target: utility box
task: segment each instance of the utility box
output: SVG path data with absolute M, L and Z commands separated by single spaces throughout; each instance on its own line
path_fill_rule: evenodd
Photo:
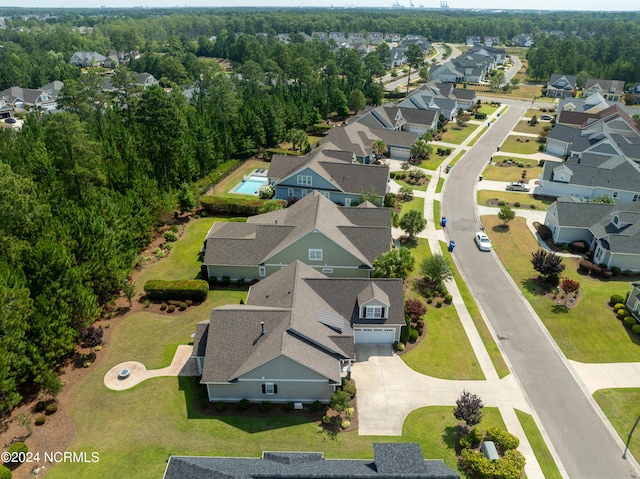
M 481 447 L 481 451 L 485 456 L 488 459 L 493 461 L 499 459 L 499 456 L 496 449 L 495 445 L 493 441 L 487 441 L 483 442 Z

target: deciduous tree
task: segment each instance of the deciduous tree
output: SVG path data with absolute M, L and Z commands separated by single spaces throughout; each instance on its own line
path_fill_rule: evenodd
M 421 275 L 433 286 L 439 286 L 445 281 L 452 279 L 453 275 L 449 265 L 443 255 L 439 254 L 434 254 L 427 257 L 421 262 L 420 271 Z
M 453 412 L 455 418 L 465 422 L 467 430 L 481 422 L 483 414 L 481 410 L 484 406 L 484 405 L 480 397 L 465 390 L 456 401 L 456 406 Z

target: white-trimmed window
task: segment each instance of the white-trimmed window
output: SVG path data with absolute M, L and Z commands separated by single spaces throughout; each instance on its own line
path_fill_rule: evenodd
M 368 318 L 379 319 L 383 318 L 383 307 L 381 306 L 365 306 L 364 311 L 364 318 Z
M 614 191 L 612 194 L 612 197 L 615 201 L 618 197 L 619 192 L 618 191 Z
M 277 385 L 273 383 L 264 383 L 262 386 L 262 390 L 263 394 L 270 395 L 278 394 L 277 393 Z
M 345 199 L 345 204 L 344 202 L 345 206 L 346 206 L 350 207 L 352 202 L 352 199 L 348 197 L 346 198 Z
M 310 261 L 321 261 L 323 258 L 323 250 L 321 249 L 309 249 L 308 252 L 308 257 Z
M 301 197 L 304 197 L 308 195 L 308 190 L 306 189 L 302 189 L 301 192 Z
M 265 277 L 266 275 L 266 267 L 264 266 L 259 266 L 259 276 L 261 277 Z
M 603 252 L 603 249 L 601 247 L 597 247 L 595 255 L 595 259 L 600 260 L 602 256 Z
M 288 197 L 293 197 L 294 195 L 294 190 L 293 188 L 289 188 L 288 187 L 287 192 Z
M 298 185 L 307 186 L 312 186 L 312 177 L 307 175 L 297 175 L 297 183 Z
M 640 199 L 640 195 L 638 194 L 634 194 L 632 201 L 635 202 L 639 201 Z
M 322 191 L 321 194 L 327 198 L 330 199 L 330 192 L 328 191 Z

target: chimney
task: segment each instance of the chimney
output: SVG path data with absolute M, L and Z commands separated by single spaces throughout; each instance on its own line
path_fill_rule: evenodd
M 264 335 L 265 333 L 264 325 L 264 321 L 261 321 L 260 326 L 261 324 L 261 335 Z

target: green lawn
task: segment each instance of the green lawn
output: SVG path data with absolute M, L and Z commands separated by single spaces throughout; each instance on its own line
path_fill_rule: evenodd
M 480 125 L 469 123 L 465 126 L 463 128 L 459 128 L 454 122 L 450 122 L 447 126 L 447 131 L 442 134 L 441 141 L 446 143 L 455 144 L 460 144 L 470 136 Z
M 201 263 L 198 259 L 198 254 L 203 245 L 204 240 L 213 223 L 217 221 L 229 221 L 229 218 L 206 217 L 208 218 L 191 219 L 186 227 L 186 231 L 178 242 L 174 243 L 172 249 L 166 258 L 146 267 L 137 278 L 135 283 L 138 294 L 142 292 L 145 282 L 151 279 L 172 279 L 179 280 L 196 278 L 200 271 Z M 232 219 L 243 221 L 242 217 Z
M 640 403 L 640 388 L 627 388 L 625 389 L 604 389 L 596 391 L 593 396 L 596 401 L 617 432 L 624 443 L 627 444 L 630 451 L 636 458 L 640 457 L 640 428 L 636 427 L 633 429 L 640 417 L 637 405 Z
M 447 250 L 445 243 L 441 243 L 441 247 L 443 254 L 448 260 L 449 264 L 454 275 L 454 279 L 462 297 L 464 303 L 470 315 L 495 368 L 499 377 L 502 378 L 508 375 L 510 371 L 492 335 L 479 310 L 473 297 L 466 284 L 463 280 L 455 264 L 452 259 L 451 254 Z
M 400 215 L 401 216 L 405 214 L 410 210 L 417 210 L 424 214 L 424 198 L 420 197 L 415 197 L 410 201 L 403 203 Z
M 441 211 L 441 206 L 440 201 L 436 200 L 434 200 L 434 212 L 433 212 L 435 224 L 436 229 L 442 229 L 442 227 L 440 223 L 441 218 L 441 214 L 440 209 Z
M 436 186 L 436 193 L 441 193 L 444 183 L 444 178 L 439 178 L 438 183 Z
M 529 166 L 521 168 L 515 165 L 507 166 L 500 166 L 494 162 L 493 164 L 486 166 L 482 174 L 485 180 L 513 182 L 521 181 L 522 177 L 521 176 L 523 171 L 526 170 L 526 179 L 538 178 L 544 168 L 536 166 L 531 167 Z M 539 163 L 535 160 L 525 160 L 516 159 L 515 162 L 536 165 Z
M 500 150 L 503 152 L 507 152 L 519 154 L 534 154 L 538 152 L 538 146 L 540 145 L 535 138 L 524 137 L 517 135 L 509 135 L 506 140 L 502 143 Z
M 542 470 L 545 479 L 562 479 L 562 475 L 559 470 L 532 416 L 522 411 L 515 409 L 516 414 L 523 428 L 528 441 L 532 448 L 535 456 Z
M 531 126 L 527 120 L 523 120 L 518 123 L 513 130 L 514 132 L 527 133 L 532 134 L 539 135 L 543 133 L 543 127 L 549 126 L 549 122 L 539 122 L 535 125 Z M 538 115 L 537 115 L 539 120 L 539 113 Z
M 432 153 L 428 159 L 420 162 L 419 167 L 428 170 L 437 171 L 440 166 L 446 157 L 437 155 L 438 154 Z
M 583 294 L 578 305 L 570 309 L 554 303 L 540 294 L 539 290 L 531 279 L 537 276 L 530 263 L 531 253 L 538 249 L 537 242 L 526 226 L 522 218 L 517 218 L 510 222 L 508 231 L 503 230 L 497 216 L 482 216 L 482 222 L 495 250 L 504 266 L 535 310 L 565 355 L 570 359 L 586 363 L 625 362 L 640 361 L 640 341 L 626 330 L 609 310 L 608 301 L 612 294 L 625 294 L 629 289 L 629 278 L 614 279 L 607 281 L 578 275 L 576 259 L 564 259 L 566 268 L 563 274 L 572 279 L 580 281 Z
M 477 190 L 477 202 L 479 205 L 492 206 L 499 209 L 498 202 L 503 201 L 511 205 L 518 201 L 522 205 L 535 205 L 536 209 L 545 210 L 555 200 L 547 199 L 536 199 L 530 194 L 505 191 L 485 190 Z M 486 204 L 490 200 L 494 200 L 492 205 Z
M 498 107 L 485 103 L 483 103 L 478 111 L 480 113 L 484 113 L 488 116 L 492 115 L 494 112 L 498 110 Z

